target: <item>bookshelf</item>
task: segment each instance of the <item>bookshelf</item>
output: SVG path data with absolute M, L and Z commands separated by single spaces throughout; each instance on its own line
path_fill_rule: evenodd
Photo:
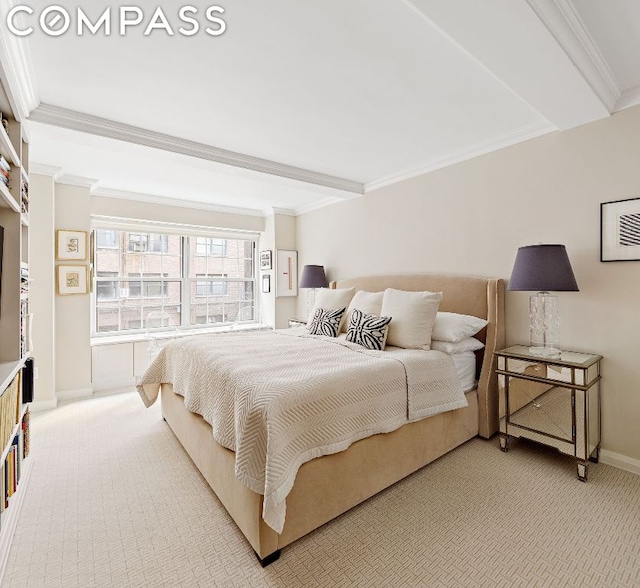
M 30 403 L 33 392 L 33 366 L 30 331 L 32 317 L 29 305 L 29 192 L 28 143 L 24 127 L 12 108 L 15 102 L 0 67 L 0 110 L 2 117 L 0 128 L 0 583 L 4 570 L 30 473 L 29 442 Z

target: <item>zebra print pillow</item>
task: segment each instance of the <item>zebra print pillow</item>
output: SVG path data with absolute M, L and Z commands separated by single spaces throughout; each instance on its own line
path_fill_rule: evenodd
M 348 327 L 346 339 L 351 342 L 356 343 L 372 350 L 384 350 L 388 331 L 388 327 L 393 317 L 382 317 L 366 314 L 357 309 L 354 309 L 351 316 L 351 320 Z
M 336 337 L 338 336 L 341 319 L 347 308 L 343 308 L 335 310 L 319 308 L 315 312 L 312 320 L 309 326 L 309 332 L 313 335 L 322 335 L 332 337 Z

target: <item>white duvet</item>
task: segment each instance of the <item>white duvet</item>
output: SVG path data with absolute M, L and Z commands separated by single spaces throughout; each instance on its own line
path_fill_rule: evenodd
M 232 333 L 190 337 L 173 341 L 160 352 L 139 383 L 138 390 L 146 406 L 155 403 L 161 383 L 172 383 L 175 392 L 183 396 L 186 407 L 204 418 L 211 426 L 215 441 L 236 452 L 235 474 L 248 488 L 264 496 L 263 519 L 279 534 L 284 526 L 287 496 L 293 485 L 297 471 L 302 464 L 316 457 L 344 450 L 355 441 L 374 434 L 393 431 L 405 423 L 468 405 L 451 359 L 444 352 L 400 349 L 388 346 L 385 351 L 371 351 L 345 340 L 311 336 L 303 328 L 276 331 Z

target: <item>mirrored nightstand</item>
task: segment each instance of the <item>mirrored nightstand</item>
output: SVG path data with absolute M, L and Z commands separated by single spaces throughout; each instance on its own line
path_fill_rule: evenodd
M 554 447 L 562 453 L 576 457 L 578 478 L 586 482 L 589 462 L 598 462 L 600 446 L 600 362 L 603 357 L 599 355 L 564 351 L 557 357 L 542 357 L 532 354 L 527 346 L 514 346 L 497 352 L 497 369 L 500 398 L 500 446 L 503 451 L 508 451 L 510 438 L 521 437 Z

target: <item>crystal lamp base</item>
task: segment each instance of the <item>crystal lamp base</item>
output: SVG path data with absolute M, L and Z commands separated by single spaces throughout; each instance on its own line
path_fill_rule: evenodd
M 560 320 L 557 296 L 553 295 L 548 292 L 538 292 L 530 297 L 530 353 L 543 357 L 556 357 L 560 356 L 559 342 Z

